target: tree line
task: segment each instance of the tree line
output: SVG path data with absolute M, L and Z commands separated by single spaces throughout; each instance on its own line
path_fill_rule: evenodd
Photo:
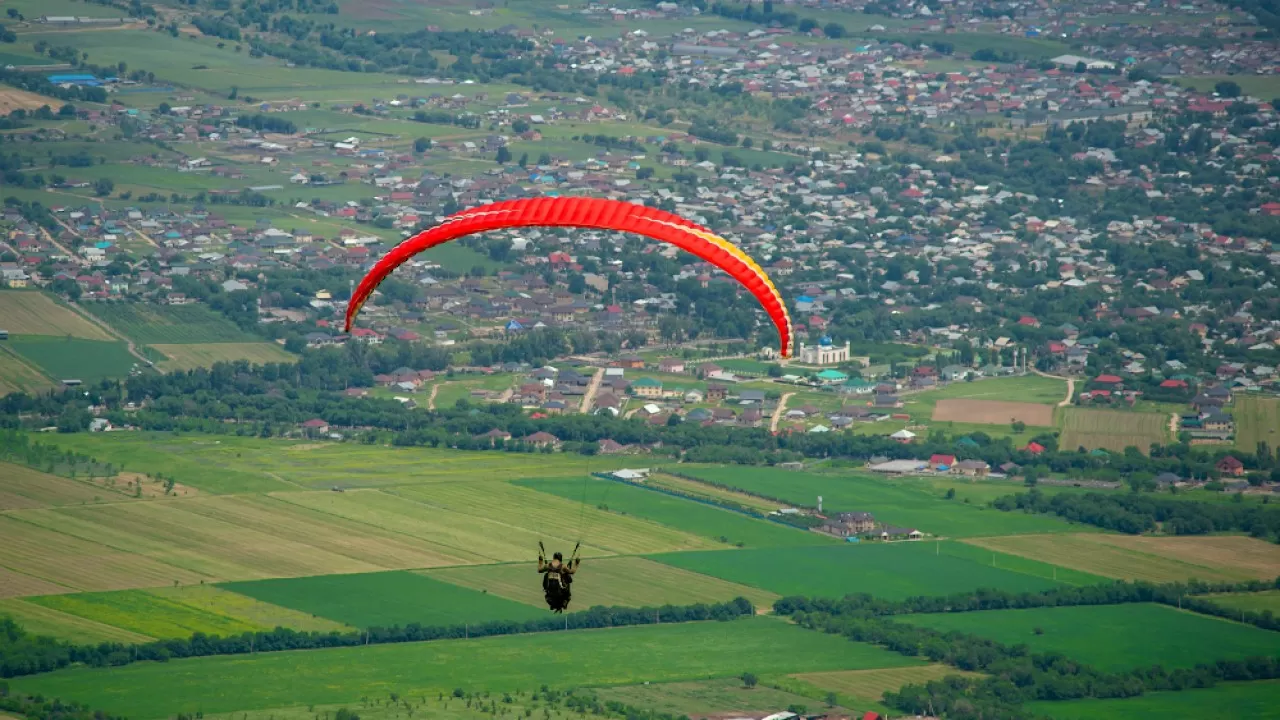
M 1140 493 L 1117 494 L 1091 493 L 1046 495 L 1036 490 L 996 498 L 991 505 L 999 510 L 1054 514 L 1069 520 L 1130 534 L 1138 534 L 1161 528 L 1176 535 L 1201 535 L 1215 532 L 1242 531 L 1260 538 L 1273 538 L 1280 530 L 1280 509 L 1243 503 L 1201 503 Z
M 99 710 L 94 710 L 85 705 L 53 699 L 11 691 L 7 683 L 0 682 L 0 711 L 11 713 L 33 720 L 125 720 L 122 716 L 111 715 Z
M 77 645 L 49 637 L 29 634 L 8 616 L 0 616 L 0 677 L 14 677 L 47 672 L 77 664 L 95 667 L 117 667 L 141 661 L 165 662 L 171 659 L 410 642 L 416 642 L 531 633 L 715 620 L 724 621 L 754 614 L 755 609 L 747 599 L 740 597 L 724 603 L 635 608 L 596 606 L 584 611 L 522 622 L 498 620 L 473 625 L 425 626 L 415 623 L 404 626 L 376 627 L 350 632 L 302 632 L 280 627 L 274 630 L 223 637 L 197 633 L 186 639 L 171 639 L 131 645 L 109 642 L 92 645 Z
M 1194 586 L 1120 583 L 1086 588 L 1061 588 L 1037 594 L 986 590 L 940 598 L 913 598 L 900 602 L 880 601 L 864 595 L 835 600 L 792 597 L 779 600 L 774 611 L 789 616 L 802 627 L 844 636 L 854 641 L 871 643 L 911 657 L 922 657 L 968 671 L 985 673 L 983 678 L 948 677 L 922 685 L 913 684 L 883 695 L 884 703 L 905 713 L 937 715 L 962 720 L 997 717 L 1028 720 L 1038 716 L 1020 706 L 1034 700 L 1067 700 L 1083 698 L 1128 698 L 1150 691 L 1211 687 L 1218 682 L 1280 678 L 1280 657 L 1261 657 L 1204 663 L 1190 669 L 1167 669 L 1160 665 L 1118 673 L 1103 672 L 1057 653 L 1033 653 L 1024 645 L 1011 646 L 959 632 L 945 632 L 892 622 L 884 616 L 905 612 L 959 611 L 950 602 L 969 609 L 987 609 L 1123 602 L 1159 602 Z
M 877 598 L 865 593 L 836 598 L 784 597 L 775 602 L 774 611 L 780 615 L 795 615 L 799 613 L 823 613 L 846 616 L 880 617 L 921 613 L 972 612 L 990 610 L 1125 604 L 1132 603 L 1157 603 L 1220 617 L 1227 617 L 1268 630 L 1280 630 L 1280 620 L 1269 610 L 1257 612 L 1227 609 L 1203 597 L 1208 595 L 1258 592 L 1280 588 L 1280 578 L 1271 581 L 1255 580 L 1232 583 L 1212 583 L 1194 580 L 1183 583 L 1158 584 L 1120 581 L 1080 587 L 1060 587 L 1038 592 L 1014 592 L 987 588 L 941 596 L 920 596 L 897 600 Z

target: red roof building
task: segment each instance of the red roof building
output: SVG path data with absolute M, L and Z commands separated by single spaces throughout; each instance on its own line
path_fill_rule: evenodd
M 1113 385 L 1122 383 L 1123 379 L 1119 376 L 1108 374 L 1103 374 L 1096 377 L 1093 382 L 1100 384 L 1104 384 Z
M 1033 441 L 1022 449 L 1033 454 L 1038 455 L 1044 452 L 1046 448 L 1038 443 Z
M 955 464 L 956 459 L 954 455 L 946 454 L 933 454 L 929 461 L 930 466 L 937 468 L 938 467 L 949 467 Z

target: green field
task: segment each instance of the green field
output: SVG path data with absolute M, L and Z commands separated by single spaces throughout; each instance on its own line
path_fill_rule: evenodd
M 525 604 L 429 578 L 419 574 L 402 572 L 323 576 L 225 584 L 220 587 L 266 602 L 361 628 L 403 626 L 415 623 L 426 626 L 474 624 L 497 620 L 522 621 L 542 618 L 547 614 Z M 528 581 L 535 586 L 540 578 L 530 573 Z
M 1075 527 L 1066 522 L 1048 517 L 1013 514 L 943 499 L 925 487 L 894 479 L 886 479 L 859 473 L 828 475 L 754 467 L 701 467 L 683 469 L 684 474 L 748 492 L 776 498 L 804 506 L 816 506 L 818 496 L 822 496 L 825 511 L 869 511 L 882 523 L 916 528 L 927 534 L 944 537 L 967 537 L 1073 531 Z
M 807 595 L 837 597 L 855 593 L 867 593 L 887 599 L 899 599 L 919 595 L 940 595 L 983 588 L 994 588 L 1012 591 L 1037 591 L 1057 586 L 1052 580 L 985 565 L 965 558 L 940 553 L 939 544 L 918 542 L 814 548 L 770 548 L 750 550 L 676 553 L 653 556 L 655 560 L 677 567 L 768 590 L 783 595 Z
M 971 381 L 954 382 L 937 389 L 912 394 L 904 398 L 904 406 L 912 415 L 926 420 L 932 417 L 934 407 L 939 399 L 968 399 L 1046 404 L 1055 405 L 1066 397 L 1067 383 L 1061 380 L 1032 374 L 1023 376 L 990 378 Z
M 733 544 L 749 547 L 764 547 L 806 545 L 825 545 L 837 542 L 834 538 L 754 518 L 694 501 L 613 481 L 594 479 L 585 482 L 580 480 L 524 480 L 517 484 L 576 501 L 585 497 L 587 504 L 615 513 L 642 518 Z
M 0 616 L 8 615 L 29 633 L 36 635 L 45 635 L 76 643 L 120 642 L 149 642 L 151 637 L 55 610 L 26 599 L 0 599 Z
M 1031 711 L 1044 714 L 1055 720 L 1201 720 L 1218 717 L 1247 718 L 1254 720 L 1275 720 L 1280 718 L 1280 705 L 1276 701 L 1280 694 L 1280 679 L 1242 683 L 1225 683 L 1209 689 L 1195 689 L 1178 692 L 1154 692 L 1135 698 L 1098 700 L 1094 699 L 1059 702 L 1034 702 L 1025 706 Z
M 138 343 L 188 344 L 230 342 L 251 342 L 259 339 L 244 332 L 222 316 L 202 305 L 162 305 L 126 302 L 85 303 L 84 307 L 118 331 Z
M 1170 417 L 1165 414 L 1071 407 L 1063 409 L 1062 422 L 1063 431 L 1059 441 L 1059 448 L 1073 450 L 1082 447 L 1087 450 L 1102 449 L 1112 452 L 1123 452 L 1127 446 L 1135 446 L 1145 454 L 1149 454 L 1151 444 L 1168 443 Z
M 1236 425 L 1235 445 L 1238 450 L 1255 453 L 1259 442 L 1267 442 L 1273 453 L 1280 442 L 1280 406 L 1280 398 L 1268 398 L 1242 394 L 1235 398 L 1232 412 Z
M 1153 604 L 1116 605 L 1063 607 L 902 616 L 898 620 L 942 631 L 958 631 L 976 635 L 1010 645 L 1024 644 L 1038 652 L 1059 652 L 1071 658 L 1108 671 L 1119 671 L 1159 664 L 1169 668 L 1185 668 L 1220 659 L 1238 659 L 1258 655 L 1274 655 L 1280 651 L 1280 634 L 1245 625 Z M 1043 634 L 1035 634 L 1035 628 L 1043 629 Z
M 779 597 L 774 593 L 673 567 L 639 557 L 618 557 L 586 560 L 573 587 L 573 610 L 581 610 L 596 606 L 652 606 L 723 602 L 741 596 L 747 598 L 760 610 L 768 610 Z M 429 577 L 539 607 L 545 604 L 535 563 L 508 564 L 441 568 L 419 571 Z
M 966 672 L 944 664 L 933 664 L 914 667 L 793 674 L 792 678 L 826 691 L 836 692 L 841 696 L 863 699 L 878 703 L 885 692 L 898 690 L 907 684 L 923 684 L 950 676 L 981 677 L 978 673 Z
M 9 347 L 20 354 L 51 377 L 58 379 L 78 379 L 89 382 L 106 378 L 127 376 L 134 365 L 142 362 L 130 354 L 125 343 L 116 341 L 98 341 L 61 337 L 28 335 L 9 338 Z
M 733 621 L 567 632 L 294 652 L 202 658 L 98 670 L 79 668 L 10 680 L 13 690 L 82 702 L 105 711 L 143 720 L 171 717 L 180 712 L 217 713 L 314 704 L 357 703 L 362 697 L 396 692 L 406 696 L 453 690 L 532 690 L 545 683 L 553 687 L 627 684 L 736 676 L 747 670 L 759 675 L 915 665 L 919 661 L 840 637 L 815 633 L 769 618 L 752 618 Z
M 1257 612 L 1271 611 L 1273 614 L 1280 615 L 1280 590 L 1270 590 L 1253 593 L 1238 593 L 1206 596 L 1206 598 L 1218 605 L 1239 610 Z
M 87 340 L 111 341 L 115 339 L 101 328 L 61 301 L 45 293 L 29 290 L 0 290 L 0 327 L 8 331 L 11 336 L 42 335 L 61 337 L 70 337 Z
M 1230 81 L 1237 83 L 1245 95 L 1251 95 L 1260 99 L 1264 102 L 1269 102 L 1280 94 L 1280 79 L 1273 75 L 1243 75 L 1187 77 L 1179 77 L 1175 79 L 1181 85 L 1206 92 L 1213 92 L 1217 82 Z
M 151 594 L 143 590 L 127 590 L 118 592 L 30 597 L 27 601 L 61 612 L 155 638 L 186 638 L 197 632 L 212 635 L 229 636 L 265 628 L 202 610 Z

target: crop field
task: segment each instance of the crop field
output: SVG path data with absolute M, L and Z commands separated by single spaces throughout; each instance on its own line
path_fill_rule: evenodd
M 1274 452 L 1280 441 L 1280 398 L 1269 398 L 1247 395 L 1240 395 L 1235 398 L 1232 412 L 1236 425 L 1235 445 L 1237 449 L 1249 452 L 1256 452 L 1258 442 L 1267 442 Z
M 940 399 L 935 406 L 932 419 L 936 421 L 949 421 L 982 424 L 1009 424 L 1019 421 L 1031 426 L 1052 426 L 1054 422 L 1054 406 L 1034 403 L 964 399 Z
M 458 686 L 468 690 L 529 691 L 545 683 L 553 687 L 606 685 L 732 677 L 749 670 L 759 675 L 919 665 L 919 661 L 840 637 L 815 633 L 769 618 L 749 618 L 732 621 L 552 633 L 239 656 L 224 656 L 135 665 L 101 670 L 79 668 L 10 680 L 13 690 L 77 701 L 108 712 L 145 720 L 169 717 L 181 712 L 221 713 L 308 704 L 358 703 L 362 697 L 397 692 L 403 696 L 445 693 Z
M 9 338 L 10 349 L 16 351 L 51 377 L 59 379 L 78 379 L 88 382 L 110 377 L 126 377 L 134 365 L 141 361 L 129 354 L 125 342 L 90 340 L 61 337 L 28 335 Z
M 1067 385 L 1064 381 L 1037 375 L 989 378 L 972 381 L 953 382 L 937 389 L 913 394 L 904 398 L 904 406 L 914 417 L 929 418 L 936 415 L 934 408 L 941 400 L 979 400 L 997 402 L 1012 402 L 1040 404 L 1054 406 L 1065 398 Z M 1007 424 L 1009 420 L 1001 418 L 998 423 Z
M 879 522 L 899 526 L 916 528 L 927 534 L 950 538 L 1018 534 L 1068 532 L 1077 527 L 1053 517 L 1017 514 L 945 500 L 924 487 L 911 485 L 910 481 L 885 479 L 864 474 L 819 475 L 814 473 L 750 467 L 701 467 L 684 469 L 685 474 L 744 491 L 778 499 L 804 506 L 815 506 L 819 495 L 824 498 L 824 509 L 832 511 L 871 511 Z
M 15 392 L 23 392 L 34 394 L 52 387 L 54 383 L 38 369 L 18 355 L 0 346 L 0 397 Z
M 117 504 L 47 510 L 16 511 L 8 516 L 73 541 L 126 549 L 135 557 L 163 564 L 177 574 L 160 582 L 133 582 L 128 575 L 120 577 L 112 589 L 166 585 L 177 579 L 183 582 L 241 580 L 424 567 L 466 562 L 447 548 L 370 525 L 344 520 L 268 497 L 236 496 Z M 72 558 L 63 558 L 64 564 L 75 564 Z M 51 561 L 57 556 L 48 550 Z
M 966 540 L 971 545 L 1115 579 L 1140 580 L 1160 583 L 1198 579 L 1206 581 L 1233 581 L 1275 578 L 1278 559 L 1274 547 L 1263 541 L 1250 538 L 1226 536 L 1161 538 L 1088 533 L 1056 536 L 1050 541 L 1045 536 L 995 537 Z
M 532 558 L 539 539 L 570 545 L 582 539 L 584 555 L 617 554 L 637 554 L 725 547 L 718 541 L 641 518 L 629 517 L 603 511 L 581 501 L 581 495 L 571 498 L 559 498 L 511 483 L 495 482 L 455 482 L 397 488 L 396 494 L 420 506 L 418 511 L 431 516 L 456 514 L 479 531 L 506 535 L 487 540 L 515 546 L 515 553 L 491 559 L 501 561 L 524 561 Z
M 117 592 L 56 595 L 28 598 L 28 602 L 64 613 L 154 638 L 186 638 L 197 632 L 213 635 L 228 636 L 267 628 L 199 609 L 154 595 L 144 590 L 126 590 Z
M 1206 596 L 1206 598 L 1221 606 L 1240 610 L 1257 612 L 1270 611 L 1274 614 L 1280 615 L 1280 590 L 1270 590 L 1252 593 L 1240 593 Z
M 607 470 L 625 466 L 625 459 L 611 458 L 587 458 L 564 454 L 536 454 L 439 450 L 428 448 L 390 448 L 349 444 L 302 442 L 220 436 L 216 439 L 163 433 L 96 434 L 53 435 L 45 440 L 136 471 L 159 472 L 174 476 L 182 483 L 209 493 L 268 492 L 303 488 L 320 489 L 411 485 L 485 477 L 503 479 L 583 476 L 587 470 Z
M 612 481 L 593 478 L 589 480 L 534 480 L 516 481 L 520 485 L 579 502 L 583 499 L 592 507 L 603 508 L 611 513 L 638 517 L 738 546 L 761 547 L 832 544 L 838 541 L 831 537 L 755 518 L 695 501 Z
M 122 501 L 127 499 L 126 495 L 86 483 L 40 472 L 23 466 L 0 462 L 0 511 L 9 510 L 85 504 L 107 501 Z
M 1060 448 L 1073 450 L 1080 447 L 1090 450 L 1101 448 L 1110 452 L 1123 452 L 1127 446 L 1134 446 L 1147 455 L 1152 444 L 1162 444 L 1169 441 L 1169 417 L 1163 414 L 1069 407 L 1064 409 L 1063 431 L 1059 441 Z
M 147 642 L 155 638 L 49 608 L 28 599 L 0 599 L 0 616 L 9 615 L 30 634 L 49 636 L 77 643 L 119 642 L 124 643 Z
M 64 305 L 60 304 L 49 296 L 39 292 L 19 290 L 0 290 L 0 329 L 8 330 L 11 336 L 32 335 L 68 336 L 88 340 L 111 341 L 115 339 L 99 327 Z
M 979 673 L 968 672 L 943 664 L 931 664 L 915 667 L 825 672 L 794 674 L 790 676 L 821 689 L 875 702 L 879 702 L 885 692 L 898 690 L 907 684 L 922 684 L 949 676 L 980 677 Z
M 981 564 L 965 558 L 942 554 L 935 543 L 917 542 L 816 548 L 771 548 L 748 550 L 663 554 L 652 558 L 669 565 L 760 588 L 782 595 L 802 595 L 838 597 L 853 593 L 867 593 L 887 599 L 900 599 L 916 595 L 939 595 L 982 588 L 993 588 L 1014 591 L 1037 591 L 1057 586 L 1053 581 Z
M 187 370 L 203 367 L 209 367 L 218 362 L 231 362 L 243 360 L 252 364 L 283 363 L 294 362 L 297 358 L 275 343 L 263 342 L 225 342 L 227 343 L 167 344 L 154 344 L 150 346 L 168 358 L 158 363 L 159 369 L 166 372 Z
M 1052 581 L 1056 583 L 1079 586 L 1087 586 L 1109 583 L 1110 578 L 1012 554 L 992 550 L 978 545 L 976 541 L 960 541 L 958 542 L 941 542 L 936 546 L 941 555 L 964 559 L 986 567 L 990 567 Z M 1048 536 L 1036 535 L 1030 537 L 1038 540 Z
M 198 574 L 166 564 L 145 556 L 113 548 L 96 541 L 88 541 L 26 522 L 17 515 L 52 511 L 31 511 L 16 511 L 0 516 L 0 586 L 0 595 L 12 596 L 45 594 L 75 590 L 109 590 L 168 585 L 174 582 L 195 583 L 203 578 Z M 16 573 L 16 578 L 5 578 L 5 573 Z
M 1199 663 L 1221 659 L 1239 659 L 1256 655 L 1273 655 L 1280 651 L 1280 634 L 1217 618 L 1182 611 L 1164 605 L 1144 604 L 1062 607 L 898 616 L 895 620 L 944 631 L 958 631 L 976 635 L 1009 645 L 1024 644 L 1037 652 L 1057 652 L 1105 671 L 1119 671 L 1159 664 L 1169 668 L 1190 668 Z
M 223 588 L 266 602 L 361 628 L 401 626 L 417 623 L 426 626 L 459 625 L 497 620 L 522 621 L 544 617 L 545 613 L 529 605 L 441 581 L 419 574 L 401 571 L 358 575 L 338 575 L 224 584 Z M 530 584 L 536 584 L 540 577 L 531 572 L 526 578 Z
M 85 304 L 86 309 L 126 336 L 139 343 L 147 344 L 156 343 L 175 344 L 231 342 L 246 342 L 258 339 L 245 333 L 229 321 L 206 307 L 198 305 L 183 305 L 179 306 L 124 302 L 100 302 Z
M 582 572 L 573 585 L 573 610 L 582 610 L 598 605 L 635 607 L 723 602 L 739 596 L 747 598 L 760 610 L 768 610 L 779 596 L 767 591 L 676 568 L 639 557 L 617 557 L 590 560 L 584 563 Z M 510 564 L 443 568 L 420 571 L 425 576 L 539 607 L 545 606 L 535 563 Z
M 1025 706 L 1028 710 L 1049 716 L 1055 720 L 1201 720 L 1227 713 L 1234 718 L 1249 718 L 1253 720 L 1275 720 L 1280 718 L 1280 706 L 1275 701 L 1280 695 L 1280 680 L 1267 680 L 1250 682 L 1224 683 L 1208 689 L 1194 689 L 1177 692 L 1152 692 L 1135 698 L 1098 700 L 1093 699 L 1058 702 L 1034 702 Z

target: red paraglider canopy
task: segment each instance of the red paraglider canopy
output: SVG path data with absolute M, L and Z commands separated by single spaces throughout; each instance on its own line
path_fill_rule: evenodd
M 499 229 L 534 226 L 551 227 L 574 227 L 631 232 L 674 245 L 722 269 L 745 287 L 755 296 L 779 331 L 781 357 L 790 357 L 793 349 L 791 321 L 784 302 L 771 280 L 757 263 L 734 245 L 703 227 L 671 213 L 633 203 L 608 199 L 555 197 L 511 200 L 462 211 L 449 216 L 440 224 L 405 241 L 385 255 L 363 279 L 348 303 L 345 326 L 348 333 L 359 310 L 379 284 L 398 267 L 413 256 L 438 245 L 469 235 Z

